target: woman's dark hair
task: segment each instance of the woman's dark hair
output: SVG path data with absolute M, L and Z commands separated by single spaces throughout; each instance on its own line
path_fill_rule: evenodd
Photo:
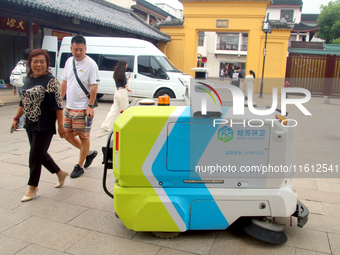
M 24 50 L 23 51 L 23 56 L 25 60 L 27 60 L 29 56 L 30 52 L 31 54 L 31 49 L 26 49 Z
M 255 74 L 253 70 L 251 70 L 249 72 L 252 76 L 253 74 L 254 79 L 255 78 Z
M 49 55 L 46 50 L 40 49 L 36 49 L 32 50 L 28 58 L 26 66 L 27 72 L 27 76 L 30 77 L 33 73 L 32 69 L 31 71 L 31 66 L 32 58 L 40 55 L 44 55 L 47 67 L 46 71 L 49 72 L 50 64 L 50 59 Z
M 123 79 L 125 75 L 126 68 L 127 62 L 125 59 L 120 59 L 114 69 L 114 75 L 113 77 L 115 81 L 122 80 L 123 80 Z

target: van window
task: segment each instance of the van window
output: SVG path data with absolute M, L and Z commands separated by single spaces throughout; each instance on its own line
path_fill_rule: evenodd
M 64 68 L 65 66 L 65 64 L 67 60 L 71 55 L 72 57 L 72 53 L 62 53 L 60 60 L 59 68 L 60 66 L 60 68 Z
M 85 54 L 88 56 L 93 59 L 96 63 L 98 65 L 99 60 L 99 56 L 101 55 L 98 54 Z
M 166 72 L 181 72 L 167 57 L 161 56 L 155 56 L 155 57 L 162 66 Z
M 59 66 L 60 68 L 64 68 L 65 66 L 65 64 L 68 58 L 72 56 L 72 53 L 62 53 Z M 88 56 L 92 58 L 97 64 L 98 65 L 99 58 L 99 54 L 85 54 Z
M 99 70 L 106 71 L 113 71 L 115 67 L 120 59 L 125 59 L 127 62 L 128 63 L 127 72 L 133 72 L 134 60 L 134 56 L 120 55 L 116 55 L 102 54 L 100 58 L 99 65 Z
M 162 73 L 162 68 L 159 63 L 155 58 L 148 56 L 138 56 L 138 73 L 153 78 L 157 78 L 157 79 L 161 78 L 164 79 L 165 77 L 166 76 L 161 77 Z
M 50 67 L 55 67 L 56 52 L 47 51 L 48 54 L 50 58 Z

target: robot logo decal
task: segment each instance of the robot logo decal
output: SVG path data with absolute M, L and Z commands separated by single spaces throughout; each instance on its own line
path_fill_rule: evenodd
M 226 143 L 231 140 L 233 139 L 233 129 L 227 126 L 223 127 L 218 130 L 218 139 L 224 142 L 225 143 Z
M 216 90 L 211 86 L 207 84 L 200 82 L 197 83 L 200 85 L 196 85 L 195 88 L 195 92 L 204 92 L 208 94 L 211 97 L 215 104 L 216 107 L 217 105 L 217 103 L 214 97 L 211 92 L 213 92 L 217 97 L 222 107 L 222 102 L 220 97 Z
M 222 115 L 222 103 L 221 99 L 219 95 L 213 86 L 202 82 L 193 81 L 194 85 L 190 91 L 190 102 L 192 109 L 194 119 L 195 118 L 220 118 Z

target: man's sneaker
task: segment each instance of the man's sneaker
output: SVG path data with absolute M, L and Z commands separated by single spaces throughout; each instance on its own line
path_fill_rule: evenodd
M 97 156 L 98 153 L 95 149 L 92 154 L 88 155 L 87 156 L 84 164 L 84 168 L 85 168 L 89 167 L 92 163 L 93 159 Z
M 71 178 L 77 178 L 81 176 L 84 172 L 83 168 L 81 167 L 77 164 L 76 164 L 74 168 L 74 169 L 70 175 Z

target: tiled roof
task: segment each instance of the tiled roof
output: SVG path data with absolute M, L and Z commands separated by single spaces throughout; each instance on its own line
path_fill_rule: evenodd
M 340 55 L 340 45 L 338 44 L 329 44 L 323 43 L 323 49 L 302 48 L 288 48 L 289 53 L 306 54 L 325 55 Z
M 340 55 L 340 50 L 328 49 L 310 49 L 292 48 L 288 48 L 289 53 L 305 54 L 322 55 Z
M 314 21 L 316 22 L 319 15 L 320 14 L 301 14 L 301 21 Z
M 320 28 L 320 24 L 314 25 L 309 25 L 302 22 L 301 22 L 297 24 L 294 24 L 294 27 L 293 32 L 299 32 L 306 31 L 304 32 L 311 31 L 315 31 L 319 29 Z
M 270 24 L 273 29 L 286 30 L 292 30 L 292 29 L 294 26 L 295 25 L 291 22 L 282 22 L 278 20 L 270 20 Z
M 302 6 L 303 2 L 302 4 L 302 0 L 272 0 L 272 6 L 275 5 L 293 5 Z
M 157 24 L 158 27 L 182 27 L 184 23 L 184 20 L 183 20 L 175 19 L 177 20 L 172 20 L 168 21 L 164 20 Z
M 23 5 L 31 8 L 38 9 L 64 16 L 77 18 L 77 19 L 88 22 L 97 24 L 102 26 L 111 27 L 115 29 L 135 34 L 162 41 L 171 41 L 170 36 L 147 24 L 133 14 L 131 10 L 123 8 L 103 0 L 70 0 L 72 1 L 64 0 L 6 0 L 19 5 Z

